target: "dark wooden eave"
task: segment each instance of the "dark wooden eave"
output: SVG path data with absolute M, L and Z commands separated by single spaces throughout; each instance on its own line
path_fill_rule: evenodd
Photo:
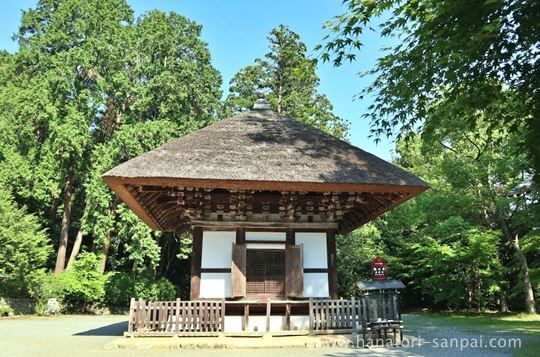
M 179 231 L 192 230 L 194 222 L 208 221 L 217 223 L 225 217 L 225 222 L 238 222 L 239 226 L 251 221 L 261 222 L 304 223 L 337 223 L 339 233 L 348 232 L 379 216 L 390 209 L 426 190 L 425 186 L 355 184 L 341 184 L 264 182 L 217 180 L 185 180 L 158 178 L 122 178 L 105 176 L 104 180 L 133 211 L 152 229 L 166 231 Z

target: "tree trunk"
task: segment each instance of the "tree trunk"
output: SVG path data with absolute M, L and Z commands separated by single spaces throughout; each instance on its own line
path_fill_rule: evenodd
M 133 263 L 131 271 L 132 275 L 135 276 L 137 272 L 138 266 L 138 264 L 136 260 L 134 261 L 133 262 Z
M 499 312 L 502 313 L 508 313 L 509 311 L 506 295 L 507 294 L 503 291 L 501 291 L 500 295 Z
M 99 271 L 103 274 L 105 271 L 109 249 L 111 241 L 111 232 L 109 231 L 108 230 L 105 241 L 102 248 L 102 255 L 99 267 Z
M 277 110 L 278 114 L 281 114 L 282 108 L 281 104 L 282 102 L 282 86 L 280 83 L 278 91 L 277 106 Z
M 71 252 L 69 260 L 67 265 L 66 270 L 69 270 L 72 266 L 77 257 L 78 253 L 79 253 L 82 242 L 83 236 L 82 228 L 80 228 L 78 232 Z
M 74 184 L 74 177 L 75 173 L 73 168 L 70 168 L 66 182 L 64 192 L 64 196 L 63 200 L 64 208 L 58 247 L 56 264 L 54 273 L 59 274 L 64 271 L 69 233 L 71 214 L 72 203 L 72 199 Z
M 523 253 L 520 248 L 518 235 L 516 234 L 513 241 L 513 245 L 515 250 L 516 257 L 517 257 L 520 265 L 520 269 L 522 274 L 523 284 L 523 289 L 525 301 L 526 309 L 528 314 L 536 314 L 534 295 L 530 278 L 529 273 L 528 263 L 526 257 Z
M 534 295 L 530 278 L 529 273 L 528 263 L 526 257 L 521 250 L 519 243 L 519 237 L 517 234 L 513 237 L 507 224 L 501 212 L 497 210 L 501 227 L 505 236 L 512 244 L 514 248 L 514 252 L 518 261 L 520 270 L 522 274 L 525 304 L 527 313 L 532 314 L 536 314 Z
M 86 222 L 86 212 L 88 205 L 86 199 L 85 202 L 83 211 L 83 215 L 81 219 L 79 231 L 78 231 L 70 256 L 67 266 L 66 270 L 69 270 L 72 266 L 78 255 L 79 254 L 83 238 L 83 228 Z

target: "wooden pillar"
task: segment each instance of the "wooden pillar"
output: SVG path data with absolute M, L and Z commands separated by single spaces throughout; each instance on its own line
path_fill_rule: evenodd
M 271 322 L 271 302 L 270 298 L 268 298 L 266 306 L 266 333 L 268 333 L 270 332 Z
M 286 244 L 289 245 L 295 245 L 295 234 L 294 230 L 290 229 L 289 228 L 286 232 Z
M 337 281 L 336 258 L 336 245 L 335 238 L 336 230 L 330 228 L 327 232 L 327 257 L 328 275 L 328 279 L 329 293 L 331 298 L 336 299 L 337 297 Z
M 202 241 L 203 231 L 202 227 L 195 227 L 193 235 L 192 255 L 191 266 L 191 279 L 190 300 L 195 300 L 199 299 L 200 295 L 201 264 L 202 254 Z
M 241 244 L 245 244 L 245 228 L 237 228 L 236 231 L 236 244 L 241 245 Z

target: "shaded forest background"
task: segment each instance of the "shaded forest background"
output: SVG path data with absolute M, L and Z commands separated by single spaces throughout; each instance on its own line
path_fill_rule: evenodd
M 228 93 L 222 93 L 220 72 L 212 66 L 208 46 L 200 38 L 202 27 L 179 14 L 152 11 L 136 19 L 125 0 L 41 0 L 35 8 L 24 11 L 16 38 L 20 49 L 14 54 L 0 53 L 0 297 L 30 297 L 38 301 L 37 312 L 45 311 L 47 298 L 59 298 L 66 311 L 89 311 L 101 306 L 126 306 L 129 298 L 166 299 L 189 297 L 190 236 L 152 232 L 106 187 L 100 175 L 120 163 L 219 120 L 250 108 L 258 91 L 263 90 L 275 110 L 315 126 L 332 135 L 347 141 L 348 123 L 333 113 L 332 103 L 318 90 L 317 61 L 334 61 L 334 65 L 361 59 L 362 32 L 377 23 L 382 36 L 402 36 L 399 46 L 388 50 L 370 73 L 376 80 L 359 94 L 376 98 L 365 119 L 371 120 L 373 139 L 385 134 L 396 138 L 396 164 L 420 176 L 433 187 L 426 193 L 352 233 L 338 237 L 339 290 L 344 297 L 354 293 L 354 282 L 369 278 L 369 264 L 376 255 L 388 259 L 391 277 L 405 281 L 404 304 L 409 307 L 480 310 L 490 309 L 535 311 L 535 293 L 540 289 L 540 215 L 539 194 L 533 178 L 538 171 L 539 144 L 538 105 L 538 5 L 535 1 L 460 1 L 345 1 L 349 11 L 325 24 L 328 32 L 313 58 L 297 33 L 283 25 L 276 27 L 268 36 L 269 52 L 239 71 L 231 80 Z M 376 22 L 384 13 L 388 21 Z

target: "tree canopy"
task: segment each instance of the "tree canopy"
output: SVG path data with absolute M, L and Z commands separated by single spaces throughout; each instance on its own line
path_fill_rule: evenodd
M 64 271 L 69 246 L 73 246 L 72 259 L 76 257 L 84 237 L 90 233 L 95 248 L 101 247 L 105 257 L 113 239 L 126 221 L 131 222 L 124 234 L 134 240 L 146 239 L 148 248 L 156 244 L 150 232 L 110 192 L 100 178 L 101 174 L 117 164 L 208 124 L 216 119 L 221 97 L 221 75 L 212 65 L 207 45 L 200 38 L 201 26 L 176 13 L 150 12 L 135 20 L 131 9 L 124 0 L 105 1 L 43 0 L 34 8 L 23 12 L 20 28 L 15 37 L 19 44 L 19 51 L 13 55 L 2 54 L 0 101 L 2 112 L 0 123 L 5 140 L 1 143 L 2 183 L 18 200 L 36 214 L 50 235 L 58 237 L 56 273 Z M 154 256 L 150 259 L 155 265 L 159 255 L 155 249 L 138 249 Z M 137 261 L 139 252 L 129 256 Z
M 250 109 L 259 91 L 264 92 L 274 110 L 312 125 L 335 137 L 347 139 L 348 123 L 335 114 L 329 99 L 320 92 L 316 58 L 311 58 L 299 35 L 282 24 L 269 33 L 269 52 L 241 70 L 231 80 L 227 96 L 222 100 L 220 72 L 213 67 L 208 46 L 201 38 L 202 26 L 179 14 L 151 11 L 136 18 L 126 0 L 40 0 L 34 8 L 24 11 L 16 38 L 20 48 L 14 53 L 0 52 L 0 271 L 3 277 L 0 294 L 36 298 L 41 310 L 48 297 L 59 297 L 70 311 L 88 310 L 97 304 L 126 305 L 130 296 L 157 300 L 188 296 L 191 240 L 188 234 L 156 233 L 146 226 L 103 182 L 101 175 L 116 165 L 230 115 Z M 356 60 L 365 30 L 376 24 L 382 36 L 397 38 L 397 44 L 386 51 L 369 74 L 375 81 L 360 94 L 375 99 L 366 116 L 371 119 L 373 137 L 396 136 L 396 163 L 430 183 L 431 189 L 354 232 L 336 237 L 339 295 L 350 297 L 358 280 L 370 278 L 370 263 L 376 255 L 388 259 L 391 277 L 402 279 L 407 285 L 403 295 L 406 306 L 460 309 L 522 309 L 533 313 L 540 286 L 540 194 L 531 177 L 539 172 L 540 128 L 538 112 L 538 65 L 539 3 L 528 0 L 384 1 L 344 0 L 349 10 L 326 25 L 330 35 L 319 48 L 322 58 L 339 64 Z
M 348 10 L 325 25 L 329 32 L 323 44 L 318 46 L 323 60 L 332 60 L 336 66 L 346 61 L 354 61 L 362 47 L 364 33 L 375 27 L 382 37 L 396 38 L 398 44 L 387 49 L 367 75 L 375 77 L 372 83 L 361 91 L 361 96 L 373 96 L 374 101 L 365 116 L 371 120 L 373 135 L 405 136 L 410 131 L 422 128 L 426 118 L 432 116 L 434 110 L 443 110 L 447 118 L 466 117 L 468 126 L 475 129 L 477 112 L 481 111 L 488 128 L 494 128 L 502 121 L 514 127 L 526 121 L 526 147 L 535 164 L 536 172 L 540 172 L 540 126 L 538 85 L 540 78 L 538 47 L 540 28 L 540 5 L 534 0 L 473 1 L 465 0 L 434 1 L 422 0 L 394 1 L 344 0 Z
M 244 67 L 230 80 L 229 93 L 224 103 L 226 115 L 249 110 L 252 106 L 259 91 L 265 92 L 268 100 L 274 109 L 281 114 L 293 117 L 315 126 L 324 131 L 340 138 L 344 138 L 347 134 L 348 126 L 347 122 L 333 113 L 333 107 L 327 97 L 318 91 L 319 79 L 316 73 L 316 60 L 307 57 L 307 47 L 300 39 L 299 35 L 283 24 L 272 30 L 268 38 L 270 50 L 263 58 L 256 58 L 255 64 Z

